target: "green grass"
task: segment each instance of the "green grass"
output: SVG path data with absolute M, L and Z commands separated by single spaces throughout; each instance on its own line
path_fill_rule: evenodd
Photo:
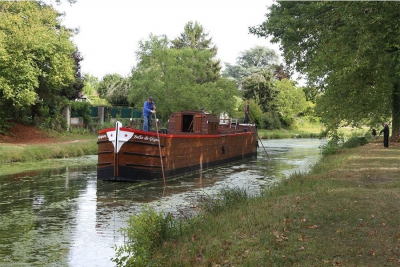
M 46 160 L 53 159 L 59 159 L 72 158 L 87 155 L 97 155 L 97 135 L 85 133 L 65 133 L 61 134 L 57 133 L 52 133 L 53 141 L 48 143 L 30 144 L 0 144 L 0 174 L 10 174 L 20 172 L 26 170 L 30 170 L 41 169 L 59 166 L 60 162 L 51 164 Z
M 151 255 L 147 255 L 147 266 L 398 266 L 400 258 L 400 230 L 398 226 L 400 211 L 400 163 L 400 146 L 392 146 L 385 150 L 380 142 L 373 142 L 366 145 L 350 149 L 340 149 L 336 154 L 325 157 L 313 167 L 309 174 L 297 173 L 256 197 L 250 197 L 239 189 L 232 192 L 221 192 L 220 197 L 214 201 L 207 199 L 201 213 L 192 219 L 184 220 L 184 226 L 181 225 L 179 234 L 174 230 L 172 235 L 164 234 L 162 245 L 152 249 Z M 129 266 L 138 266 L 132 259 Z
M 291 129 L 284 129 L 268 130 L 258 129 L 258 133 L 261 139 L 273 139 L 296 138 L 318 138 L 324 136 L 323 132 L 325 128 L 317 121 L 312 121 L 308 118 L 296 118 L 295 124 L 293 125 Z
M 326 137 L 325 127 L 321 124 L 317 122 L 310 122 L 309 120 L 302 118 L 297 118 L 294 126 L 290 129 L 280 129 L 270 130 L 258 129 L 258 135 L 263 139 L 274 139 L 297 138 L 319 138 Z M 370 129 L 367 127 L 358 128 L 346 127 L 342 127 L 338 129 L 338 133 L 345 137 L 356 136 L 370 136 Z
M 324 137 L 324 135 L 320 132 L 314 131 L 316 132 L 310 132 L 299 130 L 287 130 L 281 129 L 279 130 L 259 130 L 258 133 L 261 139 L 276 139 L 297 138 L 317 138 Z
M 93 155 L 97 154 L 97 143 L 93 140 L 80 140 L 76 141 L 61 143 L 42 144 L 26 145 L 2 145 L 0 148 L 2 152 L 0 155 L 0 163 L 4 164 L 4 163 L 27 162 L 39 161 L 47 159 L 67 158 L 76 157 L 84 155 Z

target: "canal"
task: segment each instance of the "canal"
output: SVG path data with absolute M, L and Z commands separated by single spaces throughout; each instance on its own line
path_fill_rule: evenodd
M 26 172 L 10 175 L 0 175 L 0 266 L 58 266 L 79 267 L 83 266 L 110 267 L 114 265 L 111 259 L 115 255 L 114 247 L 123 244 L 123 237 L 118 229 L 127 226 L 126 222 L 130 215 L 140 212 L 143 205 L 149 205 L 158 211 L 169 212 L 178 217 L 190 217 L 198 211 L 196 200 L 203 195 L 213 195 L 223 188 L 245 188 L 250 194 L 255 194 L 295 172 L 306 172 L 320 157 L 320 147 L 324 141 L 319 139 L 282 139 L 278 140 L 262 140 L 266 151 L 260 145 L 257 158 L 213 169 L 167 181 L 167 187 L 160 181 L 141 183 L 114 183 L 97 181 L 96 172 L 97 156 L 89 156 L 71 160 L 79 160 L 82 164 L 78 167 Z

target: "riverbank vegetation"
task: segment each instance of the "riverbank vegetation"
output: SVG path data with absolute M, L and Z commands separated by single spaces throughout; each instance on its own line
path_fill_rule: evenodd
M 317 265 L 378 266 L 399 264 L 399 244 L 400 234 L 398 230 L 399 198 L 399 150 L 397 145 L 386 149 L 374 142 L 351 149 L 342 147 L 347 139 L 339 130 L 346 126 L 379 128 L 382 122 L 391 122 L 392 142 L 400 135 L 399 30 L 399 1 L 370 2 L 303 2 L 283 1 L 272 4 L 268 9 L 265 22 L 250 28 L 250 33 L 279 42 L 285 64 L 278 62 L 276 53 L 265 47 L 255 47 L 241 52 L 236 64 L 225 64 L 224 71 L 218 57 L 217 46 L 204 28 L 197 22 L 188 22 L 180 36 L 171 40 L 166 35 L 152 36 L 140 42 L 137 54 L 138 62 L 128 77 L 105 75 L 102 81 L 80 73 L 80 63 L 83 59 L 72 41 L 75 31 L 63 27 L 61 14 L 50 5 L 33 1 L 2 1 L 1 5 L 0 34 L 3 38 L 0 47 L 3 56 L 0 62 L 0 134 L 7 135 L 12 123 L 17 122 L 49 129 L 66 129 L 67 123 L 63 111 L 84 94 L 100 98 L 99 103 L 140 107 L 150 94 L 157 102 L 157 113 L 165 122 L 172 111 L 206 108 L 208 112 L 227 114 L 242 120 L 245 101 L 250 99 L 250 119 L 258 125 L 261 138 L 314 137 L 328 136 L 331 140 L 325 149 L 323 160 L 314 166 L 310 174 L 296 174 L 256 197 L 245 196 L 241 190 L 229 192 L 209 207 L 227 206 L 215 214 L 204 208 L 200 216 L 184 224 L 167 220 L 153 229 L 158 238 L 162 237 L 162 245 L 155 248 L 151 237 L 143 242 L 131 263 L 135 265 L 139 256 L 150 265 L 189 266 L 226 265 L 245 266 L 286 266 L 290 265 L 307 266 Z M 95 136 L 78 143 L 58 142 L 25 146 L 2 143 L 0 156 L 1 168 L 7 163 L 35 161 L 53 157 L 58 158 L 96 153 Z M 307 86 L 299 86 L 289 75 L 295 70 L 308 78 Z M 307 118 L 313 120 L 319 127 L 296 125 L 296 118 Z M 353 146 L 364 144 L 365 132 L 352 139 Z M 164 226 L 171 227 L 171 237 L 165 230 Z M 117 256 L 116 263 L 124 261 Z
M 52 159 L 59 159 L 77 157 L 87 155 L 97 155 L 97 135 L 85 129 L 75 129 L 69 132 L 40 129 L 33 126 L 24 126 L 20 124 L 16 124 L 11 129 L 10 135 L 0 136 L 0 169 L 1 173 L 11 173 L 20 171 L 22 169 L 31 169 L 36 167 L 34 165 L 26 163 L 38 163 L 45 160 Z M 320 123 L 311 122 L 302 118 L 296 118 L 295 123 L 295 129 L 263 130 L 259 130 L 259 137 L 262 139 L 304 138 L 321 138 L 326 136 L 324 129 Z M 336 136 L 335 143 L 343 142 L 354 136 L 370 136 L 367 128 L 356 129 L 350 128 L 341 128 Z M 39 163 L 36 168 L 43 168 Z M 104 124 L 112 128 L 112 124 Z
M 400 2 L 303 2 L 283 1 L 271 5 L 266 13 L 265 20 L 258 25 L 250 28 L 250 32 L 258 36 L 271 38 L 273 43 L 280 43 L 282 54 L 287 66 L 291 66 L 299 72 L 307 75 L 309 87 L 306 91 L 316 98 L 314 112 L 322 117 L 325 126 L 332 131 L 341 125 L 351 125 L 356 126 L 365 123 L 372 127 L 388 121 L 392 123 L 392 138 L 396 138 L 400 133 L 400 89 L 398 68 L 400 51 L 398 44 L 399 28 L 391 30 L 393 26 L 398 24 L 400 20 L 397 11 L 400 7 Z M 335 47 L 334 53 L 331 47 Z
M 140 42 L 137 52 L 138 62 L 127 78 L 116 74 L 106 74 L 100 82 L 92 75 L 84 75 L 80 73 L 80 63 L 83 59 L 69 38 L 75 35 L 73 31 L 62 26 L 59 31 L 54 25 L 61 24 L 61 15 L 56 12 L 52 5 L 34 2 L 2 3 L 3 13 L 15 24 L 0 23 L 7 32 L 7 37 L 0 47 L 9 56 L 2 66 L 3 72 L 0 77 L 7 89 L 0 100 L 1 111 L 0 134 L 8 134 L 10 128 L 14 122 L 60 131 L 66 131 L 68 127 L 68 114 L 80 118 L 86 129 L 95 132 L 102 126 L 97 123 L 103 119 L 107 125 L 112 117 L 120 120 L 121 113 L 111 114 L 107 108 L 104 117 L 100 120 L 95 113 L 97 105 L 119 107 L 134 107 L 139 113 L 145 99 L 150 95 L 157 101 L 157 118 L 166 123 L 172 112 L 183 110 L 199 110 L 204 106 L 208 112 L 238 119 L 243 122 L 246 100 L 250 101 L 250 121 L 255 123 L 260 130 L 282 130 L 297 131 L 296 118 L 319 121 L 319 115 L 314 112 L 317 97 L 310 88 L 301 86 L 290 77 L 289 71 L 280 63 L 278 54 L 269 48 L 256 46 L 240 52 L 236 64 L 226 63 L 225 70 L 218 58 L 218 49 L 207 32 L 199 22 L 190 21 L 184 26 L 183 31 L 177 38 L 171 39 L 164 35 L 156 36 L 149 34 L 148 38 Z M 45 50 L 48 57 L 43 59 L 44 43 L 51 44 L 61 38 L 66 50 L 49 51 Z M 282 138 L 304 136 L 317 136 L 320 132 L 315 133 L 297 132 L 292 135 L 278 135 L 276 132 L 262 138 Z M 16 58 L 15 43 L 22 52 L 37 60 L 37 64 L 30 64 L 26 60 L 22 61 Z M 43 43 L 31 45 L 25 41 L 32 38 L 20 38 L 26 35 L 37 35 L 42 34 Z M 16 71 L 10 62 L 20 62 Z M 52 31 L 45 32 L 48 25 L 42 21 L 50 23 Z M 56 59 L 69 57 L 69 61 L 62 62 Z M 16 72 L 21 73 L 16 79 L 12 74 Z M 30 77 L 27 81 L 18 77 Z M 55 72 L 49 69 L 63 70 Z M 164 66 L 161 71 L 160 65 Z
M 398 218 L 400 211 L 400 167 L 398 163 L 400 156 L 400 146 L 396 142 L 388 149 L 384 149 L 380 142 L 374 141 L 365 145 L 359 138 L 351 141 L 351 148 L 341 145 L 335 154 L 325 156 L 312 169 L 308 174 L 296 173 L 265 190 L 256 196 L 249 196 L 243 188 L 223 189 L 217 198 L 203 197 L 200 215 L 190 219 L 171 219 L 170 215 L 157 214 L 150 209 L 145 209 L 141 215 L 131 217 L 128 228 L 122 230 L 126 236 L 126 244 L 116 248 L 115 263 L 119 266 L 361 266 L 395 266 L 400 261 Z
M 97 135 L 91 133 L 85 130 L 74 130 L 70 132 L 59 132 L 51 130 L 46 130 L 31 126 L 24 126 L 20 124 L 15 124 L 8 136 L 0 136 L 0 174 L 9 174 L 28 170 L 32 170 L 48 168 L 60 166 L 61 162 L 54 161 L 54 159 L 58 159 L 73 158 L 88 155 L 97 155 Z M 64 165 L 72 163 L 65 162 Z M 53 162 L 47 161 L 52 159 Z
M 1 152 L 0 157 L 0 163 L 31 162 L 36 162 L 48 159 L 53 159 L 68 158 L 77 157 L 85 155 L 97 155 L 97 145 L 96 141 L 95 136 L 92 135 L 89 139 L 83 140 L 75 140 L 59 142 L 41 144 L 19 145 L 8 144 L 2 145 L 0 147 Z
M 25 146 L 13 146 L 15 145 L 0 146 L 0 173 L 3 175 L 35 170 L 41 170 L 55 168 L 78 166 L 83 163 L 78 161 L 81 156 L 97 155 L 97 143 L 92 140 L 85 140 L 78 143 L 73 143 L 74 141 L 67 143 L 40 144 Z M 75 159 L 66 161 L 65 159 Z
M 123 114 L 106 114 L 101 120 L 96 113 L 96 106 L 134 107 L 139 114 L 145 100 L 150 94 L 157 103 L 157 118 L 166 123 L 172 112 L 183 110 L 199 110 L 204 106 L 207 112 L 224 115 L 243 121 L 245 104 L 250 101 L 250 121 L 254 122 L 260 130 L 282 130 L 295 131 L 291 136 L 283 131 L 266 133 L 262 138 L 313 137 L 336 131 L 339 127 L 365 125 L 376 129 L 383 121 L 391 121 L 393 139 L 398 136 L 400 128 L 398 92 L 398 73 L 395 68 L 398 64 L 397 34 L 388 34 L 375 29 L 396 29 L 398 3 L 392 2 L 378 5 L 370 2 L 349 4 L 337 3 L 331 9 L 331 4 L 277 3 L 269 7 L 268 20 L 259 25 L 249 29 L 252 34 L 262 37 L 272 37 L 273 41 L 282 43 L 283 65 L 276 51 L 265 47 L 256 46 L 244 51 L 239 51 L 236 64 L 222 63 L 218 58 L 218 48 L 205 28 L 198 22 L 188 21 L 181 32 L 174 40 L 165 35 L 155 36 L 151 34 L 139 43 L 136 53 L 138 61 L 126 78 L 116 74 L 106 74 L 101 81 L 92 75 L 80 73 L 80 64 L 83 59 L 71 39 L 76 32 L 62 25 L 62 17 L 51 4 L 32 2 L 3 2 L 1 6 L 6 20 L 0 20 L 1 32 L 6 37 L 0 46 L 6 57 L 1 63 L 0 85 L 0 134 L 6 134 L 11 124 L 17 122 L 49 129 L 66 130 L 68 126 L 66 114 L 70 113 L 83 119 L 86 128 L 94 132 L 101 126 L 97 123 L 103 119 L 108 122 L 112 116 L 117 119 Z M 325 25 L 307 24 L 298 17 L 322 16 L 328 11 L 336 24 L 336 10 L 352 16 L 341 17 L 343 28 L 334 28 L 331 33 L 328 19 Z M 326 129 L 312 133 L 297 130 L 296 118 L 322 123 Z M 308 77 L 307 84 L 300 84 L 291 77 L 294 69 Z M 322 34 L 309 39 L 308 34 L 317 27 Z M 362 36 L 350 35 L 355 39 L 343 40 L 341 36 L 346 36 L 348 32 L 355 32 Z M 355 45 L 369 36 L 375 37 L 368 40 L 369 46 Z M 333 55 L 331 51 L 332 41 L 340 45 Z M 281 16 L 282 10 L 290 10 L 287 16 Z M 281 31 L 281 25 L 295 30 Z M 39 35 L 43 42 L 31 42 Z M 362 21 L 374 21 L 377 25 L 371 25 Z M 30 58 L 35 58 L 35 64 L 31 64 Z M 61 45 L 63 49 L 50 49 Z M 385 54 L 381 57 L 383 45 Z M 27 56 L 19 59 L 21 53 Z M 295 29 L 308 29 L 300 32 Z M 358 25 L 364 25 L 361 31 Z
M 310 119 L 311 118 L 306 116 L 302 117 L 295 118 L 292 127 L 289 129 L 273 129 L 269 130 L 261 129 L 258 130 L 258 134 L 261 139 L 272 139 L 295 138 L 320 138 L 326 136 L 325 128 L 318 120 L 314 118 Z

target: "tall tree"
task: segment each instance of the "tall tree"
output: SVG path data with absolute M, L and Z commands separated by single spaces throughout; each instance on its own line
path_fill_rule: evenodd
M 367 119 L 372 124 L 392 116 L 392 132 L 394 137 L 400 133 L 400 29 L 399 2 L 371 2 L 367 1 L 355 2 L 350 1 L 344 2 L 321 1 L 317 2 L 287 2 L 283 1 L 272 5 L 266 21 L 260 25 L 250 28 L 250 32 L 259 36 L 273 36 L 272 42 L 280 42 L 287 65 L 297 69 L 301 73 L 306 73 L 310 83 L 316 86 L 323 95 L 317 99 L 317 110 L 322 117 L 324 123 L 332 129 L 343 124 L 357 125 Z
M 291 81 L 287 79 L 283 79 L 276 82 L 276 90 L 278 91 L 276 107 L 278 111 L 286 125 L 291 125 L 294 120 L 294 116 L 299 114 L 306 110 L 308 106 L 305 94 L 302 88 L 298 88 L 295 86 L 295 82 Z
M 82 89 L 82 93 L 88 96 L 93 106 L 110 106 L 110 104 L 106 99 L 102 98 L 99 97 L 99 89 L 100 83 L 97 77 L 90 74 L 89 73 L 85 73 L 83 78 L 84 82 L 84 86 Z M 126 99 L 126 91 L 125 93 L 125 101 Z
M 186 24 L 184 28 L 184 32 L 180 34 L 180 36 L 175 39 L 171 41 L 172 45 L 172 48 L 179 49 L 188 48 L 200 50 L 206 50 L 210 52 L 205 77 L 200 77 L 197 79 L 197 83 L 213 82 L 217 81 L 220 76 L 221 65 L 219 60 L 216 59 L 217 53 L 217 47 L 213 44 L 211 36 L 209 39 L 209 33 L 206 33 L 204 29 L 198 22 L 193 22 L 191 21 Z
M 98 88 L 98 92 L 100 97 L 105 99 L 109 102 L 114 105 L 127 105 L 129 104 L 127 96 L 129 88 L 130 88 L 129 79 L 125 78 L 118 74 L 106 74 L 103 78 L 99 83 Z
M 254 99 L 256 103 L 260 106 L 263 112 L 268 112 L 275 111 L 276 109 L 278 91 L 276 89 L 275 81 L 272 75 L 272 71 L 265 70 L 264 71 L 260 71 L 244 78 L 242 87 L 243 93 L 243 97 L 247 99 Z
M 77 48 L 76 50 L 72 55 L 72 57 L 74 61 L 74 83 L 64 87 L 61 91 L 61 96 L 65 97 L 69 100 L 71 100 L 75 99 L 80 92 L 82 92 L 84 85 L 84 78 L 81 72 L 81 62 L 83 61 L 83 57 Z
M 70 39 L 73 33 L 60 24 L 60 14 L 50 6 L 40 2 L 30 1 L 26 2 L 0 2 L 0 109 L 3 120 L 9 118 L 22 119 L 31 112 L 32 105 L 42 105 L 43 101 L 51 96 L 59 96 L 66 92 L 66 88 L 75 82 L 77 67 L 74 55 L 76 48 Z
M 230 77 L 234 78 L 237 82 L 238 88 L 241 88 L 244 78 L 252 75 L 261 71 L 273 71 L 277 69 L 279 65 L 278 64 L 279 58 L 275 51 L 266 47 L 260 46 L 254 46 L 253 48 L 240 52 L 240 56 L 236 60 L 236 65 L 232 65 L 229 63 L 225 63 L 226 67 L 222 73 L 222 77 Z
M 99 81 L 97 77 L 88 73 L 86 73 L 83 78 L 84 80 L 84 86 L 82 89 L 83 94 L 85 94 L 89 96 L 91 96 L 95 95 L 99 88 Z
M 82 90 L 84 83 L 80 68 L 80 63 L 83 59 L 81 55 L 77 50 L 71 56 L 74 61 L 74 80 L 70 83 L 63 86 L 54 87 L 54 85 L 50 83 L 47 74 L 38 77 L 39 81 L 39 86 L 35 91 L 37 95 L 37 99 L 34 105 L 31 106 L 31 117 L 35 124 L 47 128 L 58 129 L 67 127 L 62 111 L 68 100 L 76 99 L 78 95 Z M 24 106 L 21 110 L 25 109 Z
M 141 106 L 148 96 L 152 96 L 156 103 L 157 111 L 157 115 L 167 119 L 171 112 L 174 112 L 187 109 L 199 109 L 204 105 L 209 112 L 217 113 L 224 112 L 231 114 L 234 107 L 235 101 L 234 96 L 238 94 L 234 82 L 222 78 L 212 81 L 198 83 L 199 77 L 206 77 L 211 51 L 187 47 L 177 49 L 173 48 L 169 48 L 169 42 L 167 36 L 156 36 L 150 35 L 149 39 L 139 43 L 140 50 L 136 53 L 139 60 L 137 67 L 132 70 L 131 87 L 128 96 L 129 101 L 137 104 Z
M 240 55 L 237 59 L 237 64 L 245 68 L 250 69 L 254 68 L 260 70 L 260 69 L 265 70 L 272 70 L 277 63 L 278 65 L 279 58 L 275 51 L 266 47 L 260 46 L 255 46 L 255 47 L 240 53 Z

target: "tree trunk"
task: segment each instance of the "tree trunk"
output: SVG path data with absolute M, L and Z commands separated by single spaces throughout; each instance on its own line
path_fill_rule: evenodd
M 396 142 L 399 138 L 400 134 L 400 84 L 398 83 L 394 83 L 393 88 L 392 108 L 392 133 L 391 140 Z

